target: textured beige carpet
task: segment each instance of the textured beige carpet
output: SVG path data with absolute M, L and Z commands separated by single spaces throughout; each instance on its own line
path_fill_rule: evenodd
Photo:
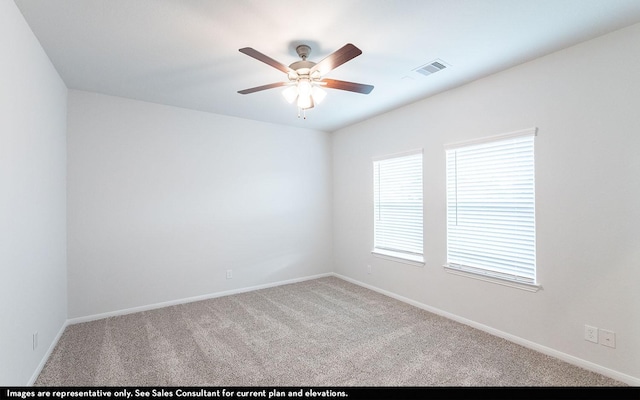
M 625 386 L 621 383 L 566 363 L 334 277 L 329 277 L 224 297 L 73 325 L 66 329 L 34 386 L 491 386 Z

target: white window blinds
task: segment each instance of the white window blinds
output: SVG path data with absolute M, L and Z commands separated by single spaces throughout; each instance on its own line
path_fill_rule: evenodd
M 532 285 L 536 285 L 534 161 L 534 139 L 536 130 L 532 129 L 465 145 L 454 145 L 446 147 L 447 197 L 447 267 L 459 270 Z
M 374 179 L 374 252 L 393 256 L 419 262 L 423 261 L 423 206 L 422 151 L 406 153 L 388 158 L 373 160 Z

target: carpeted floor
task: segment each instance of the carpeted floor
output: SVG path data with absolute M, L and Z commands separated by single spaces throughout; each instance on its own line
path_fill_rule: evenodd
M 66 329 L 34 386 L 458 386 L 626 386 L 620 382 L 569 364 L 334 277 L 330 277 L 73 325 Z

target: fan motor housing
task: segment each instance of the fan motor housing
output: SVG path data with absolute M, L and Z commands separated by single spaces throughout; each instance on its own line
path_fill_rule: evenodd
M 316 63 L 310 61 L 302 60 L 301 61 L 297 61 L 289 65 L 289 66 L 292 70 L 296 71 L 300 69 L 305 68 L 309 69 L 313 67 Z

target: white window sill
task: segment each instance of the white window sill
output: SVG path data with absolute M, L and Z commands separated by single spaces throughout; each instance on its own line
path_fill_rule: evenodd
M 376 257 L 383 258 L 388 260 L 411 265 L 418 266 L 424 266 L 424 259 L 422 255 L 412 255 L 393 251 L 374 248 L 371 253 Z
M 506 279 L 502 279 L 497 277 L 472 272 L 461 269 L 459 267 L 455 267 L 445 263 L 444 267 L 447 272 L 452 274 L 466 277 L 484 281 L 510 287 L 532 292 L 536 292 L 542 289 L 540 285 L 514 281 Z

